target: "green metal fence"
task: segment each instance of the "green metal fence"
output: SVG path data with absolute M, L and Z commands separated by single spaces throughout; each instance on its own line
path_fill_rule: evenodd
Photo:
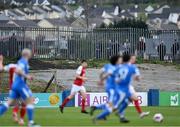
M 80 59 L 84 58 L 93 59 L 105 59 L 110 57 L 111 55 L 119 53 L 120 54 L 127 53 L 136 54 L 140 57 L 148 59 L 173 60 L 180 59 L 180 30 L 149 30 L 129 28 L 122 28 L 114 29 L 116 28 L 108 29 L 84 29 L 62 28 L 17 28 L 13 27 L 9 28 L 1 27 L 0 30 L 0 52 L 6 56 L 15 57 L 19 56 L 22 49 L 26 47 L 33 49 L 34 58 L 46 58 L 69 59 Z

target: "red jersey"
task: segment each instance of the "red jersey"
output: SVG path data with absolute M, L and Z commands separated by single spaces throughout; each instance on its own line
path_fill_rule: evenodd
M 86 70 L 87 69 L 82 66 L 79 66 L 76 72 L 76 74 L 80 75 L 81 76 L 85 77 Z M 84 82 L 82 79 L 76 78 L 74 81 L 74 85 L 81 86 L 85 83 Z
M 17 66 L 18 65 L 12 64 L 8 64 L 10 65 L 5 66 L 5 69 L 4 67 L 5 71 L 8 71 L 9 73 L 9 87 L 11 90 L 12 86 L 14 77 L 14 73 Z

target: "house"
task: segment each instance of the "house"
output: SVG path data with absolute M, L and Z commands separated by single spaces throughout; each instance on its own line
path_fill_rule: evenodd
M 105 11 L 103 11 L 102 16 L 102 18 L 109 19 L 113 19 L 113 15 L 110 14 Z
M 161 5 L 161 6 L 154 10 L 152 13 L 157 14 L 162 14 L 164 9 L 167 9 L 171 7 L 168 5 Z
M 41 5 L 50 5 L 50 2 L 47 0 L 32 0 L 32 4 L 36 6 Z
M 12 18 L 10 18 L 3 13 L 1 13 L 0 16 L 0 21 L 3 20 L 10 20 Z
M 71 25 L 71 23 L 65 18 L 61 19 L 43 19 L 38 22 L 38 26 L 44 28 L 50 28 L 63 27 L 67 27 Z
M 150 4 L 149 6 L 145 8 L 145 12 L 149 14 L 153 12 L 154 10 L 154 9 Z
M 73 33 L 74 32 L 70 32 L 71 30 L 71 21 L 67 20 L 69 19 L 64 18 L 62 19 L 43 19 L 38 22 L 38 26 L 40 26 L 42 28 L 55 28 L 60 29 L 60 32 L 54 31 L 52 31 L 56 29 L 54 29 L 51 31 L 42 33 L 41 32 L 39 36 L 41 36 L 45 39 L 43 39 L 43 43 L 46 43 L 47 45 L 52 44 L 58 45 L 58 47 L 56 48 L 63 49 L 67 49 L 67 42 L 68 44 L 67 40 L 70 39 Z M 58 51 L 60 51 L 59 49 Z
M 146 24 L 147 24 L 151 27 L 153 28 L 158 27 L 156 28 L 161 28 L 161 24 L 167 24 L 170 22 L 168 21 L 169 15 L 164 13 L 162 14 L 148 14 L 148 20 L 147 18 Z
M 12 0 L 10 3 L 10 5 L 21 6 L 23 5 L 23 3 L 17 2 L 14 0 Z
M 66 4 L 76 4 L 76 0 L 65 0 Z
M 98 7 L 96 8 L 91 8 L 89 11 L 88 17 L 91 18 L 99 18 L 105 16 L 109 15 L 107 16 L 110 17 L 108 16 L 112 17 L 112 13 L 114 12 L 114 9 L 110 7 Z
M 51 8 L 51 6 L 48 6 L 44 5 L 40 7 L 41 9 L 45 11 L 47 15 L 46 16 L 45 18 L 55 19 L 60 18 L 60 13 L 57 11 Z
M 27 30 L 26 32 L 26 29 L 23 30 L 25 31 L 21 30 L 18 30 L 17 27 L 21 28 L 31 28 L 29 29 L 34 28 L 38 28 L 38 25 L 34 22 L 30 20 L 3 20 L 5 21 L 1 21 L 0 24 L 1 29 L 0 30 L 0 35 L 4 37 L 8 37 L 12 35 L 13 34 L 17 35 L 18 36 L 26 35 L 24 36 L 28 37 L 32 37 L 32 35 L 33 35 L 35 31 L 29 31 Z M 8 27 L 9 27 L 9 29 L 4 29 Z M 16 27 L 17 28 L 14 28 L 12 27 Z
M 134 15 L 133 17 L 128 11 L 123 9 L 123 11 L 122 9 L 119 15 L 120 18 L 123 19 L 134 19 Z
M 81 16 L 81 14 L 86 10 L 81 6 L 80 6 L 75 10 L 74 10 L 73 14 L 75 18 L 77 18 Z
M 33 20 L 37 19 L 36 18 L 36 16 L 34 10 L 30 8 L 23 8 L 22 10 L 26 15 L 26 19 Z
M 38 27 L 37 23 L 33 22 L 35 21 L 29 20 L 10 20 L 12 21 L 8 21 L 11 22 L 13 24 L 14 24 L 18 27 L 24 27 L 37 28 Z
M 179 16 L 177 25 L 180 30 L 180 18 Z
M 65 8 L 59 6 L 53 5 L 51 5 L 51 7 L 54 11 L 58 12 L 59 16 L 59 18 L 64 18 L 66 16 L 66 12 Z
M 104 18 L 103 23 L 108 26 L 109 25 L 115 23 L 111 20 L 109 19 L 105 19 Z
M 170 23 L 168 24 L 161 24 L 161 30 L 179 30 L 178 26 L 175 24 Z
M 119 6 L 116 6 L 113 13 L 114 16 L 118 16 L 120 12 L 120 10 Z
M 89 28 L 93 28 L 100 27 L 100 26 L 103 22 L 104 19 L 102 18 L 90 18 L 88 19 L 89 23 Z
M 4 10 L 4 14 L 14 20 L 25 20 L 26 19 L 25 15 L 20 12 L 19 9 L 10 9 L 8 10 Z
M 44 0 L 41 4 L 41 5 L 46 6 L 50 5 L 50 2 L 48 0 Z
M 38 19 L 49 18 L 47 16 L 47 12 L 40 7 L 42 6 L 33 6 L 32 8 L 35 13 L 35 14 L 37 18 Z
M 143 9 L 142 11 L 138 5 L 133 5 L 135 6 L 130 7 L 128 10 L 129 13 L 136 18 L 138 18 L 138 15 L 143 12 L 145 11 Z
M 78 18 L 71 23 L 71 27 L 76 28 L 87 28 L 87 24 L 85 19 L 80 17 Z
M 180 15 L 180 8 L 167 8 L 163 10 L 163 13 L 169 14 L 169 19 L 168 17 L 169 22 L 177 24 L 178 23 L 178 19 Z

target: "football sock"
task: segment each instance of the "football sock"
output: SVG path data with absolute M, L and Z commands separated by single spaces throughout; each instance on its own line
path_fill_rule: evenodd
M 136 109 L 139 114 L 143 113 L 142 112 L 142 110 L 138 101 L 137 99 L 135 102 L 134 100 L 134 104 Z
M 19 109 L 20 108 L 16 105 L 13 109 L 13 113 L 18 113 Z
M 20 118 L 23 119 L 24 119 L 24 117 L 26 113 L 26 106 L 24 105 L 22 105 L 20 112 Z
M 85 111 L 85 101 L 86 103 L 85 99 L 82 99 L 82 111 Z
M 26 108 L 27 110 L 28 119 L 29 123 L 33 123 L 33 119 L 34 111 L 34 105 L 30 104 L 28 104 Z
M 63 102 L 61 106 L 63 107 L 71 100 L 68 98 L 66 98 Z

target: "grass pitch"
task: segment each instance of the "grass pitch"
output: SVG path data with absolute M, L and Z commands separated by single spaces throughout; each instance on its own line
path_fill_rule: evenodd
M 100 127 L 109 126 L 109 127 L 116 126 L 133 126 L 131 127 L 138 126 L 165 126 L 180 126 L 180 107 L 143 107 L 144 112 L 145 111 L 149 111 L 151 112 L 150 116 L 147 117 L 143 119 L 140 119 L 134 107 L 129 107 L 126 112 L 127 117 L 131 122 L 127 124 L 124 124 L 120 123 L 118 117 L 114 115 L 116 114 L 112 114 L 108 117 L 107 121 L 98 121 L 97 124 L 93 124 L 91 118 L 92 120 L 92 117 L 88 115 L 80 113 L 80 108 L 76 108 L 72 107 L 71 108 L 67 107 L 62 115 L 59 111 L 58 108 L 39 108 L 35 110 L 35 121 L 42 126 L 92 126 L 102 126 Z M 18 126 L 17 124 L 12 121 L 12 117 L 11 108 L 4 116 L 0 117 L 0 126 Z M 161 123 L 157 123 L 153 122 L 152 118 L 155 113 L 162 113 L 164 117 L 164 121 Z M 96 112 L 95 112 L 94 116 L 98 114 L 100 112 L 98 111 Z M 26 119 L 26 124 L 27 122 L 27 117 Z

